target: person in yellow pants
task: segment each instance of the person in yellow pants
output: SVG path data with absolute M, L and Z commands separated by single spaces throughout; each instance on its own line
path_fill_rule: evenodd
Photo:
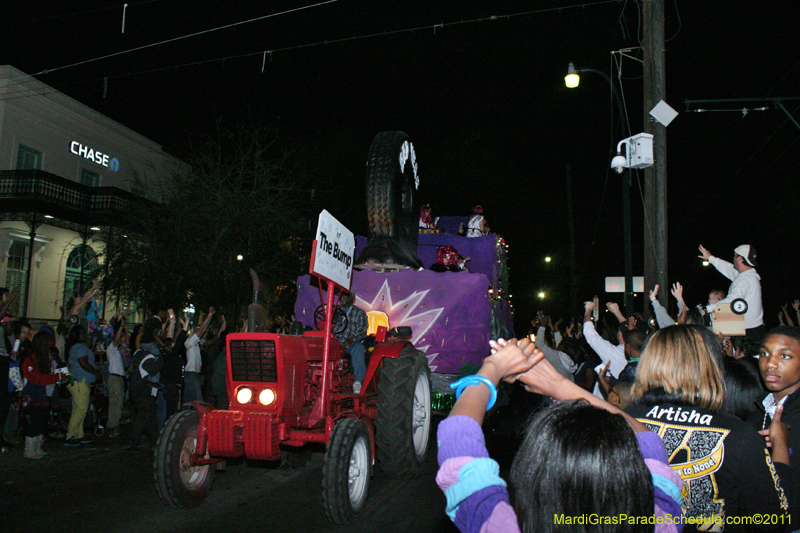
M 103 375 L 96 366 L 94 353 L 86 346 L 87 338 L 86 330 L 80 325 L 76 325 L 69 331 L 66 347 L 69 355 L 68 360 L 69 372 L 75 377 L 75 381 L 68 386 L 72 399 L 72 411 L 64 446 L 76 446 L 93 442 L 84 435 L 83 426 L 89 406 L 91 385 Z

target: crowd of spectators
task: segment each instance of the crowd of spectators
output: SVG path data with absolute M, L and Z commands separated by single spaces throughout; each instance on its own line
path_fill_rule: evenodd
M 735 248 L 732 263 L 716 257 L 700 245 L 700 256 L 731 281 L 730 288 L 692 287 L 709 297 L 692 308 L 684 301 L 684 286 L 675 282 L 670 292 L 677 302 L 674 316 L 659 301 L 657 284 L 649 293 L 652 309 L 626 317 L 615 302 L 586 301 L 583 316 L 554 319 L 540 310 L 525 338 L 493 341 L 491 354 L 477 374 L 455 383 L 463 393 L 438 433 L 440 470 L 436 480 L 447 496 L 447 513 L 462 531 L 796 531 L 800 514 L 800 461 L 792 455 L 800 446 L 800 327 L 800 299 L 786 304 L 779 313 L 780 327 L 765 328 L 755 248 L 747 244 Z M 522 384 L 524 390 L 540 396 L 508 476 L 510 491 L 486 448 L 481 428 L 487 408 L 491 408 L 500 381 Z M 738 317 L 737 333 L 713 332 L 731 309 Z
M 225 341 L 228 330 L 227 321 L 212 306 L 207 312 L 188 317 L 156 302 L 150 302 L 150 317 L 140 324 L 130 323 L 131 312 L 124 304 L 108 322 L 103 319 L 102 305 L 97 299 L 98 285 L 95 281 L 86 293 L 71 298 L 55 328 L 43 322 L 33 329 L 26 319 L 14 316 L 8 310 L 16 296 L 12 291 L 0 288 L 0 316 L 4 334 L 0 346 L 0 382 L 9 384 L 0 388 L 0 450 L 5 454 L 21 447 L 23 457 L 34 460 L 47 458 L 47 446 L 81 447 L 101 437 L 110 442 L 120 442 L 125 452 L 138 453 L 143 435 L 147 434 L 149 447 L 155 446 L 158 433 L 168 418 L 193 401 L 205 401 L 219 408 L 227 408 Z M 241 331 L 247 327 L 243 320 Z

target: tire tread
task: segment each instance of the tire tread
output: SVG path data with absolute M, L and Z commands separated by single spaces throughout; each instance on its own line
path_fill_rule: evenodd
M 424 372 L 430 381 L 430 371 L 423 353 L 411 347 L 406 347 L 397 359 L 384 358 L 378 389 L 376 428 L 376 454 L 380 469 L 391 476 L 398 478 L 411 478 L 419 475 L 424 466 L 425 456 L 421 460 L 416 455 L 413 443 L 413 400 L 417 378 L 420 372 Z

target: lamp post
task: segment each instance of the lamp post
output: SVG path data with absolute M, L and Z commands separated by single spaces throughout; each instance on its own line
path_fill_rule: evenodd
M 622 190 L 623 212 L 624 265 L 625 284 L 624 299 L 627 316 L 632 316 L 634 311 L 633 290 L 632 249 L 631 238 L 630 188 L 631 184 L 630 171 L 624 173 Z M 624 124 L 623 120 L 624 116 L 622 102 L 619 93 L 610 76 L 602 71 L 594 69 L 576 69 L 571 61 L 568 66 L 568 71 L 565 77 L 565 84 L 567 88 L 576 88 L 580 82 L 579 72 L 590 72 L 602 76 L 609 84 L 613 96 L 617 103 L 620 113 L 620 124 Z

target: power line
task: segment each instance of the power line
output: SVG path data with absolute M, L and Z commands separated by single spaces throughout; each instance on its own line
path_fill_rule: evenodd
M 197 36 L 250 23 L 291 13 L 309 9 L 336 2 L 339 0 L 327 0 L 314 4 L 300 7 L 247 20 L 234 23 L 166 40 L 98 57 L 51 69 L 46 69 L 37 73 L 32 76 L 42 75 L 61 70 L 101 60 L 126 54 L 132 52 L 154 47 L 173 42 Z
M 428 25 L 337 39 L 321 41 L 229 56 L 221 57 L 126 73 L 106 77 L 110 79 L 121 78 L 217 62 L 250 57 L 262 56 L 262 67 L 267 55 L 271 57 L 273 53 L 290 51 L 322 46 L 408 33 L 412 33 L 424 30 L 433 30 L 435 34 L 436 29 L 467 24 L 513 18 L 569 9 L 591 7 L 614 2 L 618 0 L 598 0 L 600 1 L 500 15 L 495 15 L 473 19 L 442 23 Z M 30 76 L 37 76 L 108 58 L 135 51 L 222 29 L 317 6 L 338 1 L 339 0 L 328 0 L 325 2 L 232 24 L 132 49 L 52 69 L 46 69 Z M 57 91 L 56 89 L 39 91 L 30 89 L 21 89 L 7 94 L 2 100 L 10 100 L 36 94 L 46 94 Z M 85 79 L 75 83 L 86 83 Z

